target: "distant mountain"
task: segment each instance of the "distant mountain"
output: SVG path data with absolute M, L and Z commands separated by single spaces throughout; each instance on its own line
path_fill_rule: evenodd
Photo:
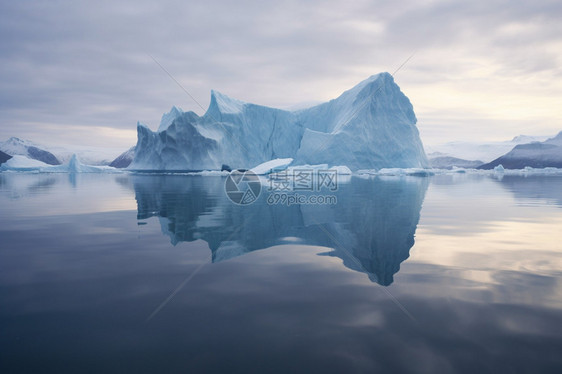
M 88 146 L 66 145 L 62 146 L 58 146 L 48 147 L 48 150 L 57 156 L 61 163 L 69 163 L 73 155 L 77 155 L 81 162 L 88 165 L 95 165 L 99 166 L 104 165 L 109 165 L 122 151 L 122 149 L 112 148 L 103 148 Z
M 470 169 L 479 167 L 484 163 L 479 160 L 467 160 L 454 157 L 446 156 L 438 156 L 436 157 L 430 157 L 429 160 L 431 167 L 439 169 L 451 169 L 454 167 Z
M 0 152 L 0 164 L 1 164 L 12 158 L 13 157 L 1 151 Z
M 74 154 L 85 164 L 90 165 L 107 165 L 118 156 L 122 149 L 110 148 L 103 148 L 88 146 L 67 145 L 61 146 L 52 146 L 40 145 L 34 142 L 14 137 L 13 137 L 4 142 L 0 142 L 0 150 L 10 155 L 20 155 L 52 165 L 67 164 L 71 159 Z
M 527 144 L 516 145 L 511 151 L 500 157 L 478 168 L 482 169 L 491 169 L 501 164 L 505 169 L 521 169 L 527 167 L 541 168 L 548 167 L 555 167 L 562 168 L 562 130 L 558 135 L 543 142 L 534 142 Z
M 544 141 L 548 139 L 548 137 L 542 136 L 535 136 L 523 135 L 519 135 L 514 137 L 511 141 L 512 143 L 521 144 L 525 144 L 533 142 L 542 141 Z
M 445 156 L 452 157 L 464 160 L 482 160 L 484 163 L 489 162 L 507 153 L 517 145 L 528 143 L 535 141 L 543 141 L 547 139 L 547 136 L 537 136 L 519 135 L 507 141 L 487 142 L 474 142 L 458 141 L 435 145 L 425 145 L 425 150 L 430 158 L 441 156 Z
M 60 165 L 61 163 L 55 155 L 42 147 L 29 141 L 20 139 L 16 137 L 12 137 L 4 142 L 0 142 L 0 150 L 10 155 L 19 155 L 28 157 L 28 158 L 40 161 L 50 165 Z
M 135 151 L 135 146 L 131 147 L 131 148 L 120 155 L 109 164 L 109 166 L 117 168 L 125 168 L 129 166 L 133 160 L 134 159 Z

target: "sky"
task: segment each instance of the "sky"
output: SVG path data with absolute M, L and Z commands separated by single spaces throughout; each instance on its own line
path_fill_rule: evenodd
M 214 89 L 241 100 L 274 107 L 287 108 L 330 100 L 369 76 L 384 71 L 392 73 L 411 57 L 395 74 L 395 81 L 413 104 L 422 140 L 427 145 L 460 140 L 480 142 L 510 139 L 517 135 L 553 135 L 562 130 L 562 3 L 557 1 L 289 1 L 89 1 L 0 1 L 0 141 L 15 136 L 41 144 L 128 148 L 136 143 L 136 122 L 140 121 L 155 130 L 162 115 L 174 105 L 202 115 L 210 100 L 210 90 Z M 191 99 L 157 64 L 165 68 L 195 100 Z

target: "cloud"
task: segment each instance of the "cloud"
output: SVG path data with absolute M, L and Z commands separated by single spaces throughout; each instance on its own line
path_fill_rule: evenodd
M 561 94 L 562 24 L 562 5 L 552 1 L 507 3 L 493 0 L 484 2 L 416 1 L 362 1 L 349 4 L 337 1 L 238 2 L 216 1 L 196 2 L 166 1 L 156 4 L 142 1 L 113 3 L 108 1 L 89 3 L 58 1 L 3 2 L 0 6 L 0 138 L 43 134 L 44 141 L 55 142 L 61 140 L 66 125 L 65 141 L 92 143 L 105 141 L 111 132 L 100 133 L 95 127 L 134 131 L 137 120 L 156 128 L 162 113 L 174 105 L 203 114 L 202 110 L 151 60 L 151 54 L 204 106 L 208 105 L 210 88 L 214 88 L 244 100 L 272 106 L 287 106 L 299 103 L 333 98 L 368 76 L 381 71 L 393 71 L 416 50 L 416 55 L 397 75 L 396 80 L 414 104 L 423 140 L 448 139 L 483 135 L 460 131 L 458 124 L 485 119 L 483 130 L 493 137 L 510 138 L 520 132 L 556 132 L 562 127 L 559 110 L 553 100 Z M 524 125 L 505 125 L 513 117 L 508 114 L 513 106 L 520 108 L 517 115 Z M 120 137 L 118 143 L 125 147 L 136 142 L 132 134 L 130 139 Z M 91 128 L 91 136 L 84 139 L 80 126 Z M 40 124 L 57 124 L 57 130 Z

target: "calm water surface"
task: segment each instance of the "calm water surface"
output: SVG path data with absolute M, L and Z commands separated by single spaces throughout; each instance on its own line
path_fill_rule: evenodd
M 278 373 L 463 372 L 562 372 L 562 177 L 493 177 L 458 174 L 429 177 L 348 178 L 339 182 L 336 205 L 268 205 L 265 191 L 255 203 L 241 207 L 230 202 L 224 192 L 224 177 L 115 175 L 60 175 L 0 173 L 0 373 L 156 372 Z

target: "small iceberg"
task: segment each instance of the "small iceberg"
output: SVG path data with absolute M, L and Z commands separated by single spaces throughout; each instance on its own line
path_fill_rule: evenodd
M 504 173 L 505 171 L 505 170 L 502 164 L 500 164 L 496 166 L 493 170 L 498 173 Z

